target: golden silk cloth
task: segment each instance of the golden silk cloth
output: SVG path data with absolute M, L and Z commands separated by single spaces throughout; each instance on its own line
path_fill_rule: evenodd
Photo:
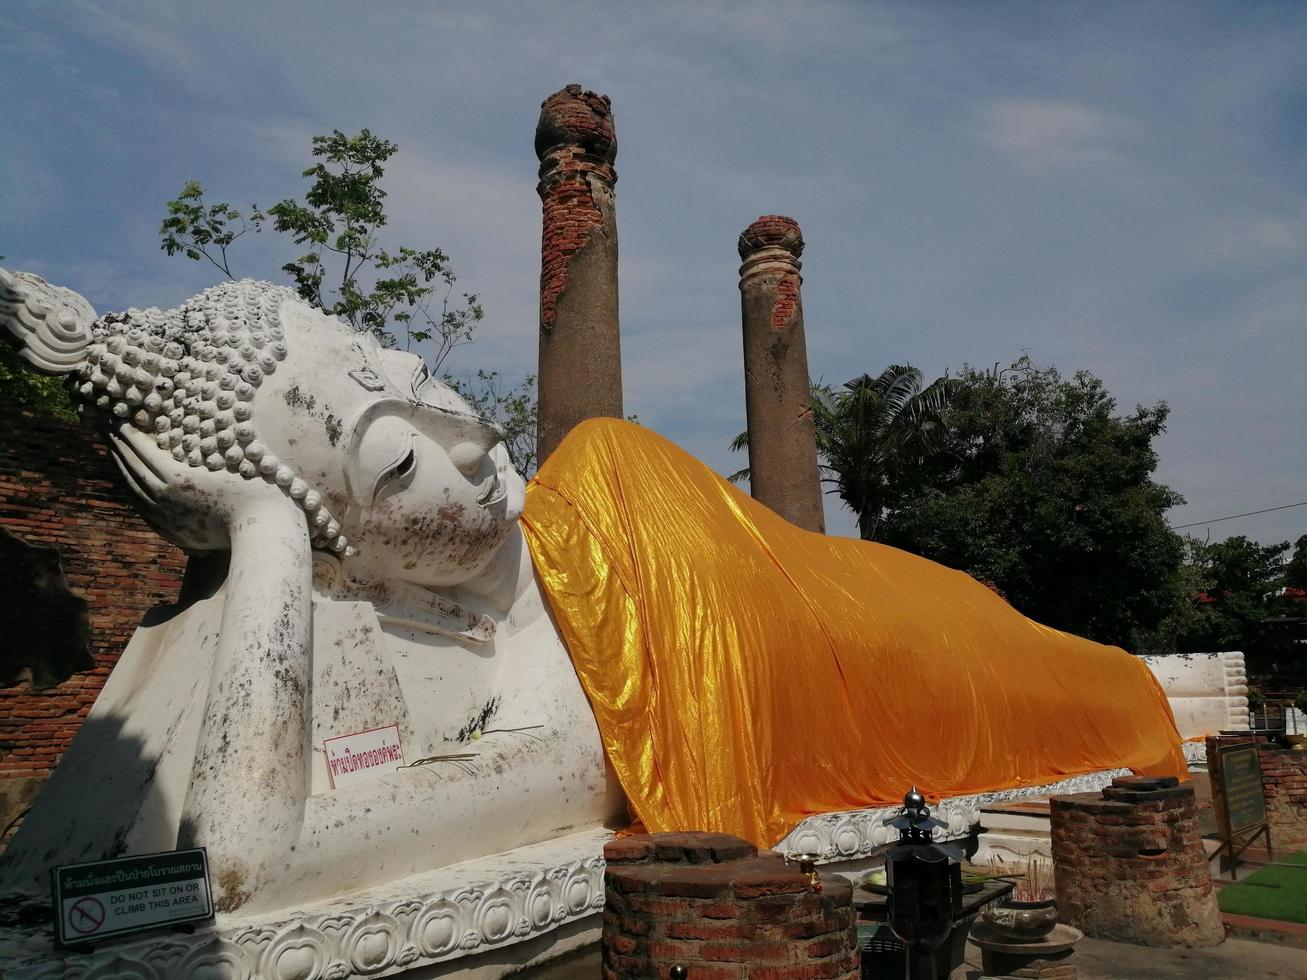
M 613 419 L 579 424 L 549 458 L 529 487 L 523 525 L 539 577 L 595 714 L 605 747 L 637 818 L 651 831 L 694 829 L 730 833 L 770 847 L 807 815 L 898 803 L 913 783 L 929 796 L 951 796 L 1047 783 L 1078 773 L 1126 766 L 1139 774 L 1187 776 L 1177 731 L 1163 690 L 1143 662 L 1125 652 L 1035 623 L 966 574 L 885 545 L 800 531 L 650 429 Z

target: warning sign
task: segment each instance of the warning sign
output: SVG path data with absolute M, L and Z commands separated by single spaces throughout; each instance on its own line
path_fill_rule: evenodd
M 137 856 L 55 868 L 52 872 L 53 896 L 58 941 L 64 945 L 94 941 L 105 937 L 167 925 L 209 918 L 213 915 L 206 852 L 203 848 Z
M 334 789 L 394 770 L 404 763 L 398 724 L 326 739 L 324 747 L 330 781 Z

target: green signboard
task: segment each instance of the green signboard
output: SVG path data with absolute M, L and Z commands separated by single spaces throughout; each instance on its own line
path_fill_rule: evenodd
M 1229 832 L 1235 834 L 1263 826 L 1267 819 L 1265 797 L 1258 751 L 1256 744 L 1246 743 L 1219 748 L 1221 786 L 1224 796 Z

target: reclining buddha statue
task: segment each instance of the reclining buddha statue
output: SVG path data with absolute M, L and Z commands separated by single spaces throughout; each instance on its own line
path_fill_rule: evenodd
M 43 892 L 50 865 L 205 845 L 219 911 L 253 913 L 326 898 L 632 816 L 648 828 L 730 831 L 770 847 L 808 815 L 891 803 L 912 783 L 934 797 L 1044 784 L 1068 776 L 1124 766 L 1145 774 L 1185 772 L 1167 702 L 1147 668 L 1128 654 L 1033 623 L 968 576 L 885 546 L 799 531 L 654 433 L 635 424 L 598 418 L 576 427 L 527 488 L 511 467 L 498 431 L 410 354 L 386 349 L 275 285 L 244 280 L 213 287 L 177 308 L 96 315 L 83 297 L 31 275 L 0 272 L 0 331 L 37 370 L 66 375 L 76 400 L 99 420 L 121 472 L 153 527 L 192 556 L 181 600 L 146 617 L 83 727 L 0 864 L 0 892 Z M 326 746 L 332 738 L 394 727 L 401 745 L 372 779 L 345 779 Z

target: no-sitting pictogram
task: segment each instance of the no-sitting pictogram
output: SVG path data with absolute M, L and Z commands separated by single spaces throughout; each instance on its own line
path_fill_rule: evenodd
M 69 908 L 68 917 L 69 927 L 77 933 L 83 935 L 91 934 L 97 931 L 103 924 L 105 920 L 105 909 L 101 902 L 93 897 L 85 897 L 80 899 Z

